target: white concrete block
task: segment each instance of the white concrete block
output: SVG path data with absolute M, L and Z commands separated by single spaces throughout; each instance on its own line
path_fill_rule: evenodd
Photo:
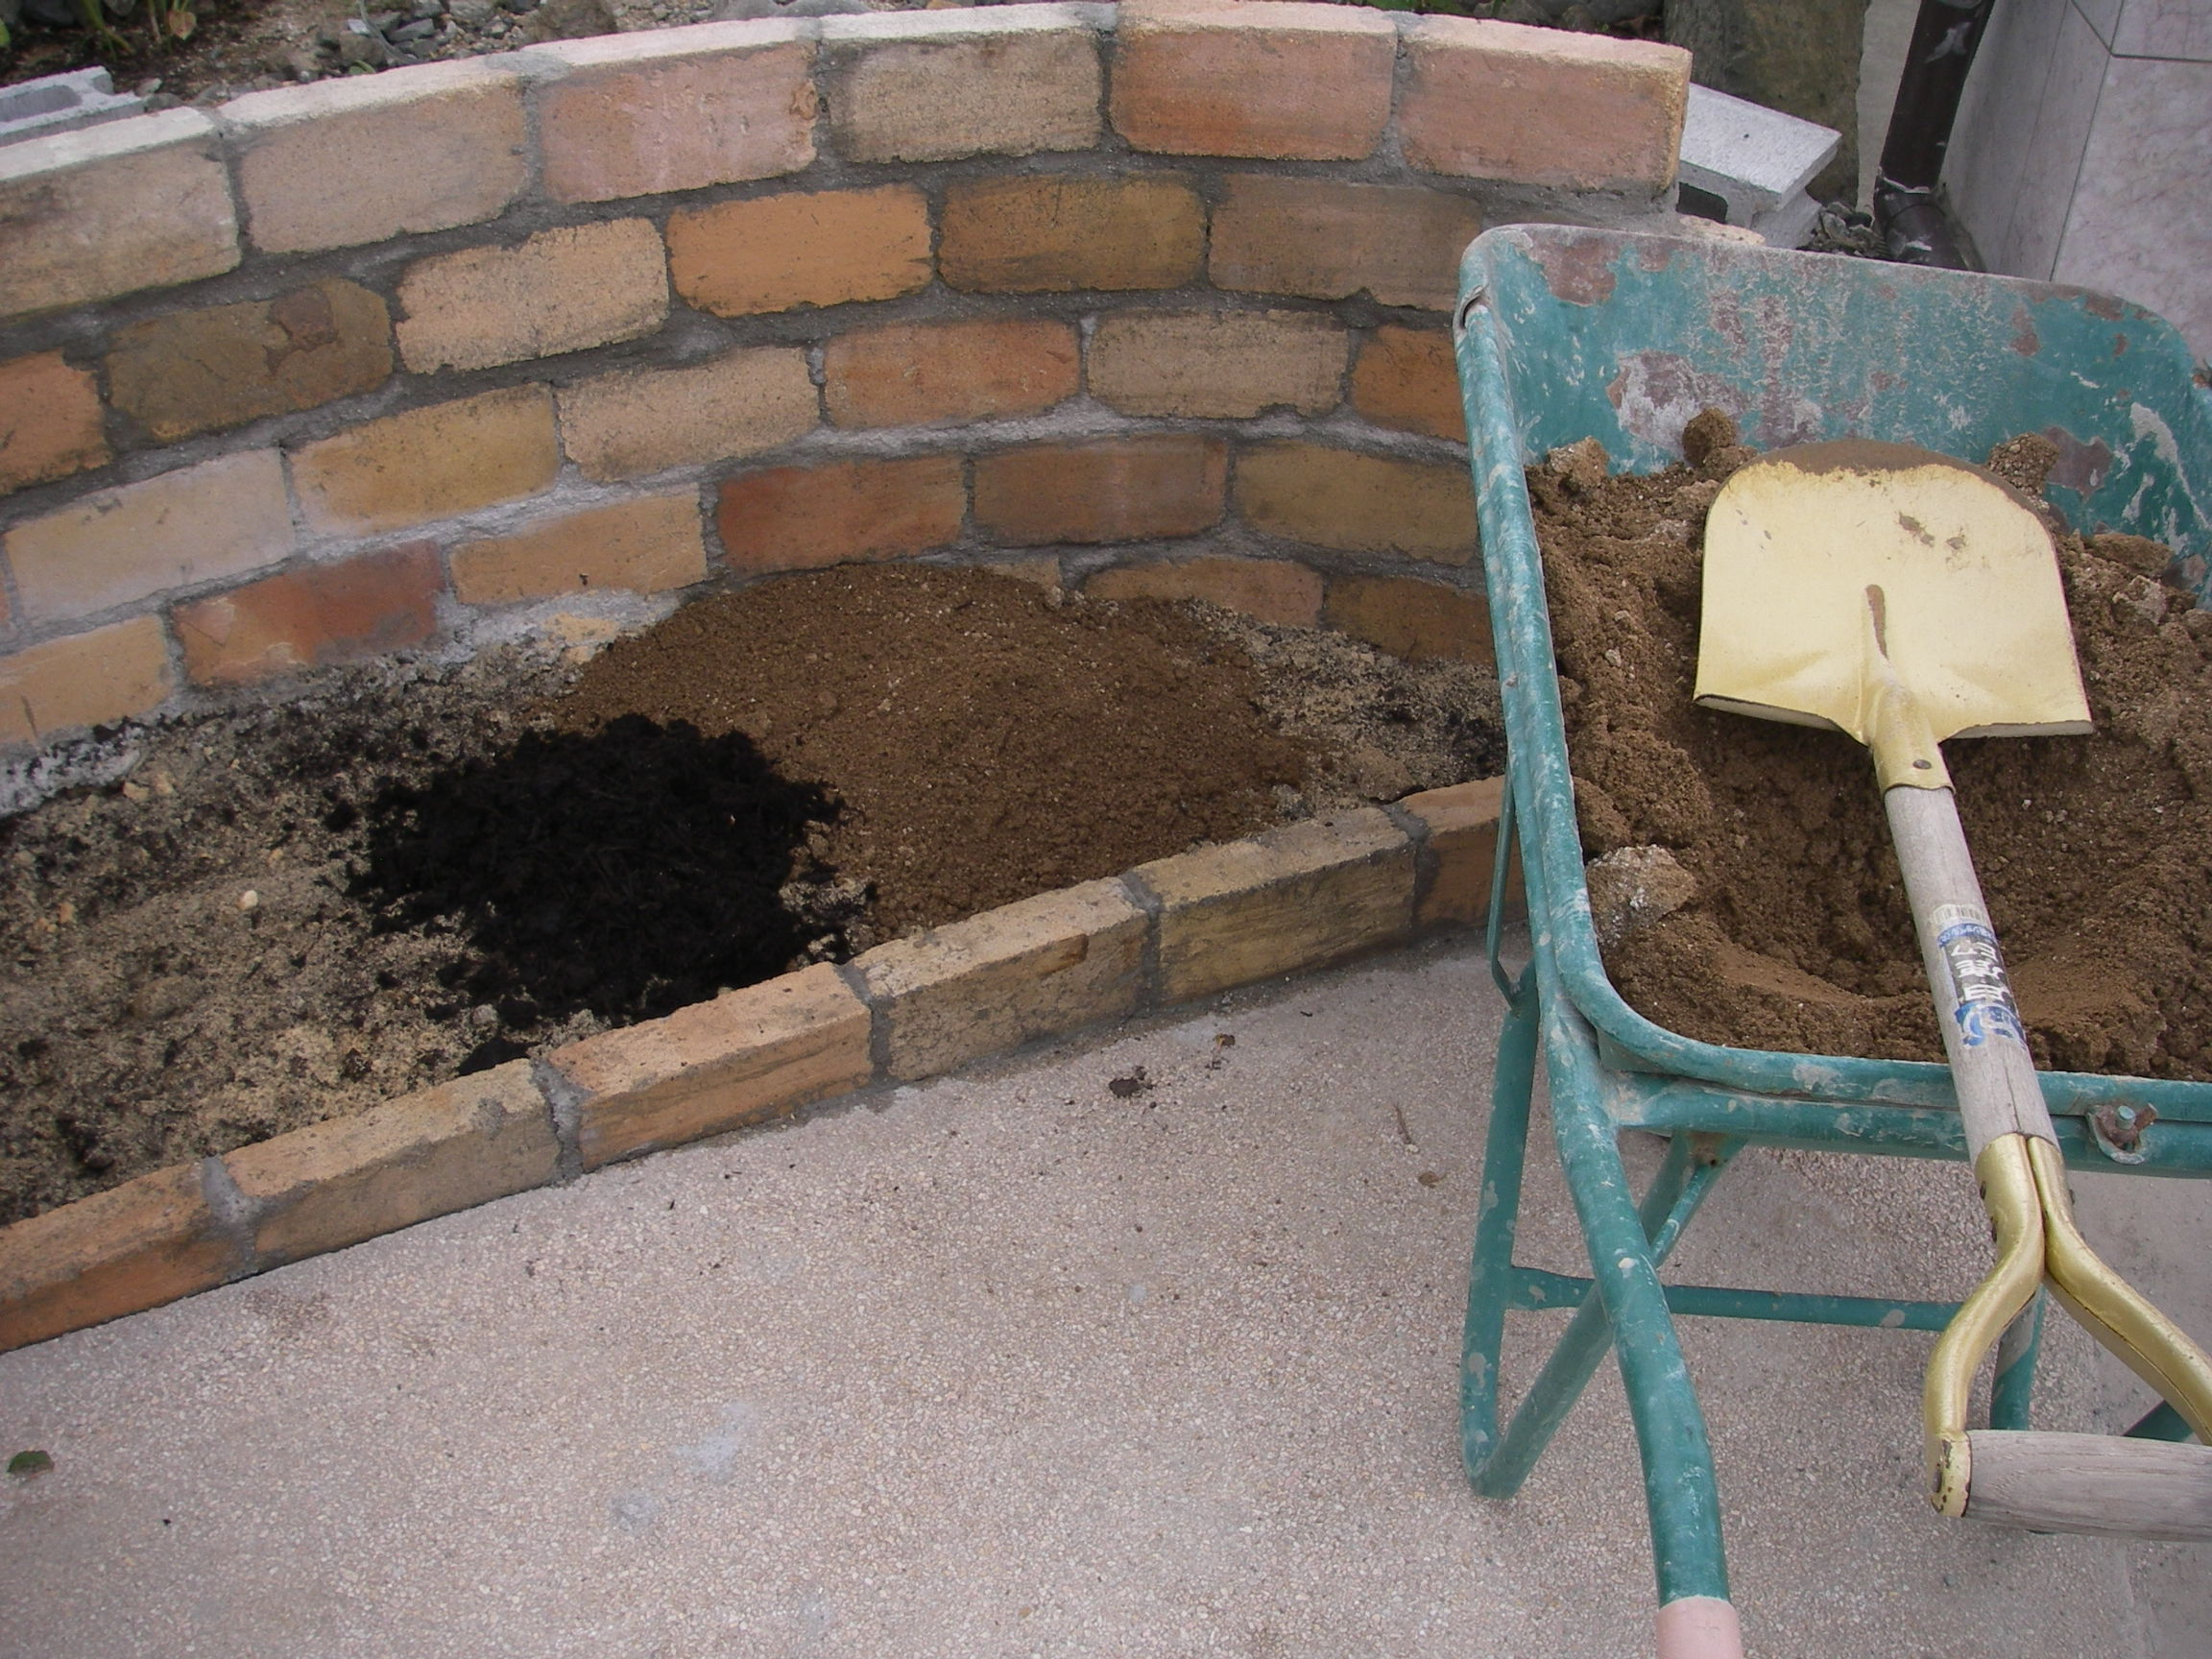
M 1680 151 L 1680 180 L 1720 198 L 1728 204 L 1728 223 L 1745 225 L 1791 201 L 1833 157 L 1840 143 L 1839 132 L 1705 87 L 1692 84 Z

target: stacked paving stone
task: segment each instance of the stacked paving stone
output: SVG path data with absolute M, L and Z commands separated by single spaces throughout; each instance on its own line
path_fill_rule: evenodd
M 1684 53 L 1588 36 L 1320 5 L 1132 0 L 718 25 L 594 40 L 246 96 L 0 149 L 0 742 L 20 745 L 326 662 L 458 640 L 489 619 L 549 618 L 583 591 L 668 595 L 846 561 L 921 557 L 990 563 L 1103 594 L 1202 595 L 1281 622 L 1327 620 L 1407 654 L 1488 655 L 1463 439 L 1446 333 L 1459 251 L 1486 221 L 1664 222 L 1687 92 Z M 868 1087 L 927 1076 L 1005 1047 L 1337 961 L 1484 916 L 1500 803 L 1495 780 L 1311 821 L 1032 900 L 252 1146 L 151 1175 L 0 1231 L 0 1350 L 60 1334 L 473 1204 Z
M 1286 623 L 1326 619 L 1400 651 L 1487 653 L 1447 325 L 1458 252 L 1487 221 L 1664 222 L 1687 92 L 1687 55 L 1667 47 L 1497 23 L 1317 5 L 1133 0 L 719 24 L 581 41 L 247 95 L 210 111 L 177 109 L 0 149 L 0 744 L 25 745 L 315 665 L 472 637 L 490 618 L 548 618 L 581 595 L 667 594 L 846 561 L 920 557 L 991 563 L 1104 593 L 1202 594 Z

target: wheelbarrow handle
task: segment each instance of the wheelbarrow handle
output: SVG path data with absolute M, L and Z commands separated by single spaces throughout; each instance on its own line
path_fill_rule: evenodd
M 2034 1530 L 2176 1540 L 2212 1540 L 2212 1447 L 2109 1435 L 2034 1431 L 1975 1431 L 1966 1435 L 1971 1471 L 1966 1518 Z
M 1666 1603 L 1659 1610 L 1657 1624 L 1657 1659 L 1743 1659 L 1743 1650 L 1737 1611 L 1729 1600 L 1708 1596 L 1687 1596 Z

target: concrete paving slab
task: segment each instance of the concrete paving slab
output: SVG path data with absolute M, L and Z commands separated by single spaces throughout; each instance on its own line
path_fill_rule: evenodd
M 0 1450 L 48 1449 L 52 1473 L 0 1480 L 0 1654 L 420 1659 L 447 1655 L 661 1656 L 1636 1655 L 1647 1648 L 1651 1588 L 1633 1442 L 1610 1367 L 1512 1504 L 1472 1498 L 1457 1469 L 1453 1383 L 1498 1001 L 1479 953 L 1462 939 L 1212 1004 L 511 1198 L 0 1359 Z M 1917 1497 L 1918 1334 L 1688 1323 L 1685 1334 L 1719 1446 L 1739 1599 L 1758 1655 L 2180 1655 L 2184 1630 L 2159 1622 L 2206 1577 L 2207 1551 L 2016 1535 L 1940 1522 Z M 1739 1162 L 1686 1245 L 1684 1266 L 1726 1282 L 1889 1294 L 1959 1289 L 1983 1245 L 1970 1188 L 1958 1167 L 1761 1154 Z M 2041 1404 L 2053 1426 L 2087 1426 L 2109 1386 L 2077 1335 L 2060 1333 Z M 1573 1270 L 1581 1252 L 1555 1176 L 1537 1168 L 1525 1260 Z M 2204 1256 L 2153 1216 L 2143 1242 L 2200 1287 Z M 1549 1326 L 1517 1322 L 1507 1378 L 1525 1378 Z

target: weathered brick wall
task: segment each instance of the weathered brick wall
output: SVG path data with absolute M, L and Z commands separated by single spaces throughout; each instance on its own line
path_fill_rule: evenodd
M 586 605 L 864 558 L 992 560 L 1112 593 L 1204 594 L 1283 621 L 1326 620 L 1404 651 L 1486 652 L 1474 528 L 1446 331 L 1458 251 L 1485 224 L 1525 217 L 1622 224 L 1664 218 L 1687 88 L 1685 53 L 1504 24 L 1257 0 L 1131 0 L 715 25 L 576 42 L 247 96 L 213 110 L 177 109 L 0 150 L 0 744 L 21 745 L 319 663 L 473 637 Z

